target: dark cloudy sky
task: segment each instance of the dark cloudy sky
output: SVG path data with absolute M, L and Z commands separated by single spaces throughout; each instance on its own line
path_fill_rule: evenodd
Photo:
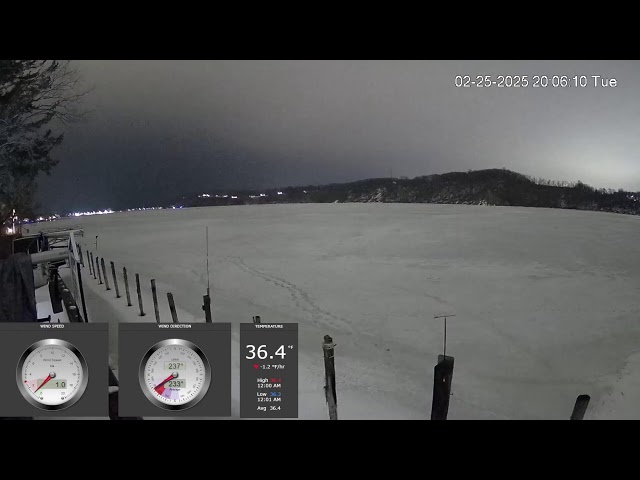
M 503 167 L 531 175 L 560 180 L 581 180 L 597 187 L 640 190 L 640 61 L 74 61 L 83 76 L 85 87 L 94 87 L 83 105 L 91 112 L 84 123 L 68 127 L 64 144 L 54 152 L 60 163 L 51 176 L 40 179 L 39 200 L 57 210 L 79 210 L 160 204 L 183 193 L 337 182 L 392 175 L 409 177 L 451 171 Z M 455 75 L 491 75 L 537 75 L 598 75 L 617 78 L 617 88 L 593 87 L 591 77 L 587 88 L 455 88 Z

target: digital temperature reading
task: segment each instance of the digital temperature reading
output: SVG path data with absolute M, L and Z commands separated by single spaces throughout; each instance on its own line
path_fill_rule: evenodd
M 297 323 L 275 324 L 262 323 L 256 324 L 240 323 L 241 356 L 240 379 L 240 395 L 241 399 L 240 414 L 241 418 L 298 418 L 298 338 Z
M 279 357 L 284 360 L 286 355 L 285 348 L 285 345 L 280 345 L 275 352 L 276 353 L 270 354 L 266 349 L 266 345 L 260 345 L 258 348 L 254 345 L 247 345 L 246 347 L 249 351 L 245 358 L 248 359 L 253 359 L 257 358 L 262 360 L 267 359 L 274 359 L 274 357 Z M 294 348 L 294 345 L 289 345 L 287 346 L 290 350 Z

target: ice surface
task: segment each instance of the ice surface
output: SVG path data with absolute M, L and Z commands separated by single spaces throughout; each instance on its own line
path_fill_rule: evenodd
M 163 322 L 171 321 L 165 292 L 173 292 L 181 321 L 204 321 L 201 305 L 206 286 L 205 226 L 209 226 L 213 321 L 250 322 L 253 315 L 260 315 L 263 322 L 299 322 L 300 351 L 300 418 L 329 418 L 323 392 L 324 375 L 321 343 L 326 333 L 335 340 L 339 419 L 429 419 L 434 365 L 442 351 L 442 322 L 431 317 L 452 312 L 458 316 L 449 320 L 447 354 L 456 357 L 449 419 L 568 419 L 578 394 L 592 395 L 586 418 L 640 418 L 640 217 L 593 212 L 524 208 L 417 204 L 299 204 L 156 210 L 77 218 L 56 222 L 55 228 L 80 224 L 84 228 L 83 249 L 96 253 L 94 238 L 99 234 L 97 254 L 109 261 L 116 262 L 122 298 L 118 298 L 82 270 L 91 320 L 155 322 L 149 280 L 156 278 Z M 238 417 L 238 326 L 233 327 L 233 414 Z M 134 273 L 141 274 L 146 317 L 138 317 Z M 126 307 L 121 266 L 127 266 L 133 307 Z M 117 344 L 111 337 L 112 362 L 117 363 Z

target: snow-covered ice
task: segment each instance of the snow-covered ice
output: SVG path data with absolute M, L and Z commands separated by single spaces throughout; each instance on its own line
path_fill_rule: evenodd
M 640 217 L 593 212 L 525 208 L 418 204 L 296 204 L 137 211 L 92 217 L 82 217 L 42 224 L 45 229 L 78 226 L 84 229 L 83 250 L 95 252 L 94 239 L 98 235 L 98 255 L 117 264 L 122 299 L 116 299 L 83 270 L 91 321 L 154 321 L 149 279 L 156 278 L 163 322 L 171 321 L 165 292 L 173 292 L 181 321 L 203 321 L 202 297 L 206 289 L 205 226 L 209 226 L 210 262 L 214 320 L 232 322 L 235 342 L 233 364 L 233 415 L 238 416 L 238 324 L 260 314 L 264 322 L 299 322 L 300 355 L 300 418 L 328 418 L 323 389 L 324 376 L 321 342 L 326 333 L 335 340 L 339 418 L 344 419 L 425 419 L 430 417 L 433 368 L 442 349 L 442 321 L 432 319 L 437 314 L 456 313 L 448 323 L 447 354 L 456 357 L 449 419 L 568 419 L 577 395 L 586 393 L 593 397 L 585 418 L 640 418 Z M 137 316 L 134 275 L 139 272 L 143 286 L 146 317 Z M 121 272 L 127 266 L 134 307 L 126 307 Z M 118 363 L 114 328 L 111 345 L 113 363 Z

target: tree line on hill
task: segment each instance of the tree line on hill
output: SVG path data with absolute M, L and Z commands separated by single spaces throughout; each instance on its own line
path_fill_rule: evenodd
M 376 178 L 346 183 L 323 185 L 312 185 L 255 191 L 234 192 L 235 198 L 212 195 L 208 197 L 194 196 L 183 198 L 180 203 L 186 207 L 195 206 L 255 204 L 286 203 L 342 203 L 346 202 L 425 203 L 481 205 L 536 207 L 603 211 L 639 215 L 640 211 L 640 193 L 592 187 L 580 181 L 574 182 L 555 181 L 532 177 L 505 169 L 486 169 L 463 172 L 454 172 L 409 178 Z

